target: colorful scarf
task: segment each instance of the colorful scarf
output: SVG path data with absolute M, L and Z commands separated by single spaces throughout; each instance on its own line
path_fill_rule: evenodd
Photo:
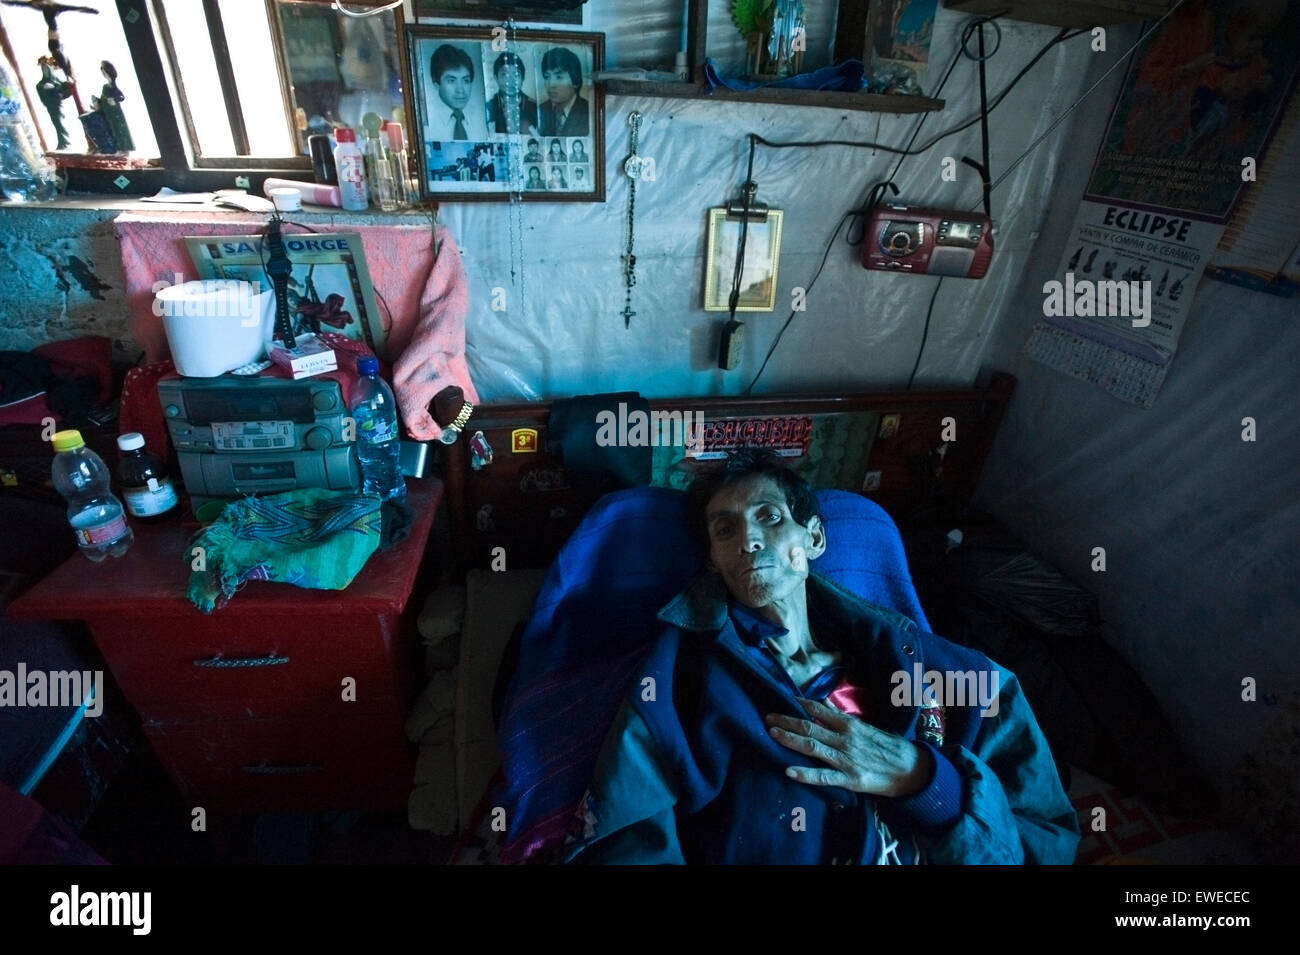
M 311 589 L 341 590 L 348 586 L 380 542 L 381 502 L 378 496 L 317 489 L 302 489 L 273 495 L 246 498 L 230 503 L 214 523 L 202 529 L 190 540 L 183 557 L 192 570 L 187 596 L 205 614 L 225 605 L 238 588 L 250 580 L 280 581 Z

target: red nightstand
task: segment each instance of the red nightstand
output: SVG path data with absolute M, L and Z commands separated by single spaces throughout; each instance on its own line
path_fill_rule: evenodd
M 402 809 L 411 790 L 413 764 L 404 733 L 406 713 L 420 677 L 415 620 L 420 601 L 411 601 L 432 523 L 443 494 L 441 481 L 408 479 L 408 503 L 416 513 L 410 536 L 393 550 L 373 556 L 346 591 L 315 591 L 278 583 L 250 582 L 225 607 L 205 617 L 184 596 L 189 575 L 184 546 L 197 526 L 177 520 L 156 527 L 135 522 L 136 543 L 125 557 L 95 565 L 77 553 L 7 609 L 16 619 L 81 619 L 87 621 L 115 679 L 136 709 L 159 760 L 194 805 L 225 812 L 254 812 L 276 809 Z M 355 680 L 355 702 L 344 700 L 346 678 Z

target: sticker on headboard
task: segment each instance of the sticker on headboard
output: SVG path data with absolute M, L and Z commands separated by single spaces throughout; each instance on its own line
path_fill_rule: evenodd
M 707 420 L 704 425 L 703 439 L 697 447 L 686 449 L 687 456 L 703 460 L 723 459 L 732 451 L 747 447 L 755 447 L 767 449 L 782 457 L 800 457 L 807 453 L 811 443 L 812 417 L 750 417 Z
M 512 453 L 536 453 L 538 449 L 537 443 L 538 433 L 536 429 L 526 428 L 519 428 L 511 431 L 511 447 Z

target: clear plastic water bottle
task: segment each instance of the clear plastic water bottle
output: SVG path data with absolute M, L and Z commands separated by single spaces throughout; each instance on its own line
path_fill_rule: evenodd
M 379 495 L 384 500 L 404 500 L 406 496 L 405 480 L 400 468 L 400 439 L 395 398 L 389 386 L 378 375 L 378 360 L 372 356 L 358 359 L 357 370 L 363 377 L 356 387 L 352 409 L 352 416 L 355 424 L 357 452 L 363 478 L 363 492 Z
M 78 430 L 65 430 L 54 434 L 53 443 L 56 454 L 52 466 L 52 483 L 68 503 L 68 518 L 82 552 L 92 561 L 99 562 L 109 556 L 120 557 L 127 552 L 134 540 L 134 534 L 127 522 L 122 502 L 110 491 L 110 471 L 102 459 L 85 445 L 82 435 Z
M 4 63 L 0 60 L 0 196 L 6 201 L 18 203 L 47 200 L 57 194 L 57 173 L 53 165 L 46 160 L 39 147 L 39 141 L 22 97 L 21 90 Z

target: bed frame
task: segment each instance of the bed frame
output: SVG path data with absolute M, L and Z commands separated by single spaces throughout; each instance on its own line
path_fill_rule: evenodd
M 718 397 L 650 400 L 652 411 L 704 412 L 706 422 L 784 418 L 808 419 L 814 424 L 812 441 L 834 441 L 818 483 L 863 493 L 886 509 L 902 526 L 911 516 L 937 505 L 967 505 L 1016 382 L 1010 374 L 994 373 L 986 386 L 968 390 L 866 393 L 831 396 Z M 510 568 L 547 566 L 594 501 L 613 487 L 570 480 L 557 456 L 547 448 L 551 402 L 483 405 L 475 409 L 464 437 L 446 449 L 443 464 L 454 554 L 461 569 L 492 567 L 494 555 L 508 554 Z M 472 469 L 468 437 L 480 430 L 493 450 L 492 463 L 478 470 Z M 656 456 L 657 479 L 663 476 L 662 457 Z M 945 441 L 945 431 L 956 439 Z

